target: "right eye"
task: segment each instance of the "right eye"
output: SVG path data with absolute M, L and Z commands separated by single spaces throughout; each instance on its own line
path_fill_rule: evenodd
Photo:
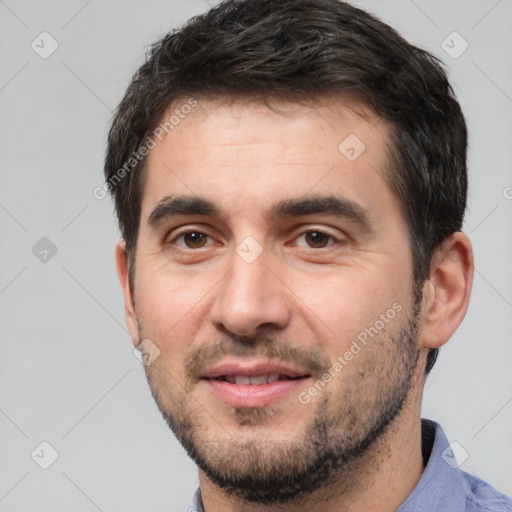
M 175 243 L 179 247 L 183 249 L 199 249 L 207 246 L 212 244 L 213 240 L 209 236 L 204 233 L 197 231 L 188 231 L 177 235 L 170 243 Z

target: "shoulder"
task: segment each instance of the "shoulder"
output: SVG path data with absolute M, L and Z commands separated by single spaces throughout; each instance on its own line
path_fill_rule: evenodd
M 512 498 L 508 497 L 495 489 L 488 483 L 473 475 L 462 470 L 457 462 L 453 448 L 454 444 L 449 442 L 439 424 L 428 420 L 422 420 L 422 447 L 425 464 L 425 470 L 419 482 L 411 494 L 396 512 L 431 512 L 435 511 L 460 512 L 512 512 Z
M 512 512 L 512 498 L 505 495 L 494 488 L 488 483 L 472 475 L 465 472 L 461 472 L 469 487 L 469 491 L 466 496 L 467 503 L 466 512 Z

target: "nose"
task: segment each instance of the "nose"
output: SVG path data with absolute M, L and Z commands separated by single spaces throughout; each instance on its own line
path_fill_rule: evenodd
M 210 312 L 211 320 L 219 330 L 241 336 L 251 337 L 265 330 L 281 330 L 289 323 L 291 314 L 291 306 L 286 286 L 274 270 L 269 267 L 265 253 L 261 254 L 256 260 L 249 263 L 236 253 L 233 256 L 231 269 L 220 283 Z

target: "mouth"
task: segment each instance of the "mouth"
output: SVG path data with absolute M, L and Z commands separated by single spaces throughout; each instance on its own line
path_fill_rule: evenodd
M 237 385 L 246 385 L 259 386 L 279 381 L 290 380 L 295 380 L 300 379 L 305 377 L 292 377 L 276 373 L 264 373 L 266 374 L 252 376 L 242 375 L 223 375 L 212 379 L 215 380 L 222 381 Z
M 202 376 L 201 380 L 215 397 L 226 404 L 236 407 L 258 408 L 268 406 L 296 393 L 297 395 L 307 380 L 311 378 L 310 374 L 300 369 L 285 365 L 260 362 L 252 362 L 248 361 L 227 362 L 216 366 L 210 369 Z

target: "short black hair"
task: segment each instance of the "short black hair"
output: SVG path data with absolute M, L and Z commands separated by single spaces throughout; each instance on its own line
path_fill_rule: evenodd
M 179 29 L 173 30 L 150 48 L 145 62 L 136 73 L 116 111 L 110 131 L 104 171 L 107 184 L 114 198 L 121 233 L 126 243 L 129 269 L 135 256 L 141 209 L 141 201 L 148 141 L 170 106 L 181 100 L 216 98 L 277 98 L 300 102 L 327 95 L 350 97 L 362 101 L 391 126 L 391 136 L 388 142 L 389 164 L 385 177 L 398 198 L 408 226 L 414 267 L 414 283 L 417 291 L 429 276 L 432 253 L 449 235 L 461 230 L 467 201 L 467 172 L 466 168 L 467 130 L 464 117 L 441 62 L 428 52 L 408 43 L 393 29 L 365 11 L 339 0 L 225 0 L 204 14 L 194 17 Z M 436 349 L 430 351 L 425 369 L 428 374 L 438 354 Z

